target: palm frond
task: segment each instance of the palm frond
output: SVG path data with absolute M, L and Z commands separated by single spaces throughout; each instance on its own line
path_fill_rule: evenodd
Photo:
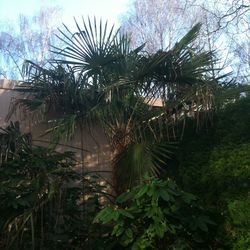
M 20 153 L 23 149 L 27 147 L 31 147 L 31 134 L 27 133 L 25 134 L 21 134 L 19 122 L 10 122 L 10 124 L 5 128 L 0 127 L 0 166 L 4 163 L 5 163 L 9 160 L 15 158 L 16 154 Z
M 185 48 L 189 45 L 196 39 L 198 35 L 202 25 L 201 23 L 198 23 L 192 27 L 190 31 L 178 42 L 177 42 L 172 50 L 176 53 L 180 53 L 181 50 Z
M 73 136 L 75 133 L 75 132 L 77 125 L 77 115 L 73 114 L 74 115 L 69 115 L 65 117 L 56 119 L 48 121 L 50 128 L 45 131 L 41 136 L 46 136 L 44 135 L 51 134 L 52 136 L 52 140 L 50 141 L 54 144 L 56 144 L 58 143 L 60 139 L 64 139 L 66 141 L 71 140 Z
M 125 190 L 139 183 L 142 179 L 145 174 L 156 176 L 160 174 L 162 168 L 166 168 L 168 163 L 167 161 L 171 158 L 176 147 L 172 144 L 166 143 L 160 142 L 162 143 L 133 143 L 128 145 L 118 154 L 114 157 L 113 162 L 114 172 L 116 183 L 116 188 L 118 192 Z
M 63 41 L 66 47 L 62 49 L 61 48 L 53 47 L 53 52 L 59 55 L 62 55 L 70 59 L 60 60 L 56 60 L 57 63 L 64 64 L 72 64 L 75 70 L 82 73 L 84 72 L 89 74 L 90 76 L 93 75 L 100 74 L 107 65 L 112 66 L 119 58 L 130 50 L 127 36 L 121 35 L 118 30 L 115 30 L 114 25 L 110 27 L 107 22 L 103 23 L 101 19 L 98 23 L 95 17 L 92 22 L 89 17 L 87 20 L 82 19 L 82 29 L 79 23 L 75 20 L 77 32 L 72 32 L 64 25 L 66 31 L 59 30 L 61 35 L 57 37 L 62 41 Z

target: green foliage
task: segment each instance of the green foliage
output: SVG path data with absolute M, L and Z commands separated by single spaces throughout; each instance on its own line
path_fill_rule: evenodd
M 225 106 L 225 108 L 218 111 L 215 118 L 217 120 L 214 128 L 215 132 L 214 136 L 216 140 L 215 142 L 221 144 L 227 145 L 228 144 L 232 144 L 249 143 L 250 141 L 249 127 L 250 121 L 250 116 L 248 111 L 250 110 L 250 95 L 237 99 L 235 99 L 236 101 Z
M 175 176 L 181 186 L 185 189 L 193 193 L 201 198 L 205 206 L 214 211 L 214 220 L 220 225 L 216 234 L 217 239 L 225 248 L 242 249 L 247 249 L 250 247 L 249 228 L 249 211 L 250 165 L 250 139 L 249 135 L 250 113 L 248 112 L 250 108 L 250 98 L 247 96 L 229 104 L 215 113 L 214 126 L 206 131 L 204 130 L 197 134 L 192 133 L 193 127 L 189 127 L 179 148 L 178 162 L 174 167 L 179 169 Z
M 218 195 L 222 198 L 222 200 L 234 199 L 238 197 L 244 197 L 247 193 L 250 187 L 250 154 L 249 156 L 250 148 L 250 143 L 248 144 L 241 144 L 237 145 L 215 147 L 211 153 L 207 168 L 203 170 L 202 181 L 204 185 L 211 183 L 211 177 L 213 180 L 213 186 L 208 185 L 207 193 L 215 197 Z
M 23 238 L 29 231 L 32 235 L 32 246 L 34 243 L 34 216 L 50 203 L 57 200 L 58 201 L 60 191 L 65 180 L 72 177 L 73 172 L 70 171 L 69 167 L 72 166 L 72 154 L 68 153 L 60 154 L 41 147 L 33 148 L 27 146 L 12 160 L 8 161 L 1 166 L 0 171 L 0 211 L 1 215 L 0 224 L 0 230 L 3 234 L 7 233 L 6 241 L 4 244 L 12 246 L 18 236 L 24 234 Z M 30 220 L 31 225 L 27 229 L 27 224 Z
M 232 249 L 237 249 L 241 250 L 250 248 L 250 201 L 249 196 L 248 198 L 238 199 L 231 199 L 233 200 L 228 202 L 227 227 L 230 233 L 233 240 Z
M 0 249 L 9 249 L 77 249 L 88 246 L 91 243 L 95 249 L 98 249 L 99 240 L 92 241 L 102 232 L 92 225 L 92 221 L 97 211 L 102 207 L 99 200 L 104 197 L 108 198 L 103 187 L 99 183 L 100 179 L 96 176 L 87 174 L 83 177 L 73 169 L 75 162 L 73 153 L 69 152 L 59 153 L 54 151 L 50 148 L 36 147 L 32 147 L 32 140 L 20 140 L 20 138 L 26 138 L 12 123 L 1 136 L 2 140 L 11 142 L 8 147 L 2 148 L 4 153 L 8 155 L 2 163 L 0 167 Z
M 11 159 L 14 159 L 17 153 L 18 154 L 25 147 L 30 144 L 31 140 L 31 135 L 29 134 L 21 134 L 18 121 L 14 123 L 12 122 L 5 128 L 0 127 L 0 164 L 2 164 L 7 161 Z
M 109 205 L 97 214 L 95 218 L 95 222 L 102 222 L 103 224 L 112 223 L 114 227 L 111 234 L 113 242 L 114 240 L 126 249 L 128 248 L 133 250 L 146 249 L 193 249 L 198 247 L 208 249 L 207 235 L 210 227 L 214 224 L 199 205 L 194 195 L 181 191 L 174 182 L 169 179 L 165 181 L 155 178 L 146 177 L 141 184 L 122 194 L 117 199 L 115 205 Z
M 142 142 L 140 143 L 131 143 L 125 147 L 121 153 L 116 155 L 113 161 L 116 167 L 117 166 L 114 172 L 117 186 L 116 190 L 121 192 L 138 184 L 139 184 L 143 175 L 148 174 L 151 176 L 159 176 L 166 163 L 173 155 L 174 150 L 176 150 L 176 144 L 163 142 L 153 143 Z M 126 172 L 126 175 L 123 173 Z

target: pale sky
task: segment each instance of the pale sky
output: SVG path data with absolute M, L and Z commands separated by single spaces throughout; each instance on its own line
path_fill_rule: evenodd
M 119 16 L 128 10 L 130 4 L 132 0 L 0 0 L 0 22 L 9 21 L 14 21 L 20 14 L 31 15 L 38 11 L 42 6 L 53 6 L 57 5 L 61 7 L 63 15 L 62 18 L 62 22 L 70 26 L 75 16 L 77 20 L 83 16 L 87 18 L 87 16 L 100 18 L 100 17 L 104 20 L 108 19 L 110 23 L 119 23 Z

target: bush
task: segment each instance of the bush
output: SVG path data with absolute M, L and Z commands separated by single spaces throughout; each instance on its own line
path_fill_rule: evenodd
M 98 240 L 103 232 L 92 224 L 94 217 L 102 206 L 99 201 L 100 196 L 104 196 L 103 187 L 99 185 L 99 179 L 87 174 L 83 177 L 73 169 L 75 165 L 74 155 L 71 152 L 59 153 L 49 148 L 37 147 L 32 147 L 31 140 L 27 140 L 19 133 L 14 133 L 14 126 L 12 131 L 6 130 L 2 137 L 2 142 L 10 142 L 11 150 L 6 147 L 1 148 L 4 153 L 0 170 L 0 249 L 80 249 L 93 247 L 93 249 L 103 249 L 103 243 Z
M 249 231 L 249 227 L 246 223 L 249 219 L 246 210 L 249 205 L 250 175 L 250 136 L 249 132 L 250 120 L 250 97 L 245 97 L 234 103 L 228 105 L 223 109 L 218 111 L 215 115 L 215 123 L 213 127 L 208 130 L 204 130 L 196 134 L 192 131 L 192 126 L 190 126 L 181 145 L 180 144 L 178 159 L 176 179 L 182 188 L 196 195 L 201 198 L 203 202 L 203 206 L 213 211 L 214 216 L 213 219 L 220 225 L 218 229 L 216 238 L 226 249 L 246 249 L 250 248 Z
M 210 229 L 214 224 L 209 218 L 203 209 L 199 206 L 195 196 L 189 193 L 181 191 L 174 182 L 169 179 L 165 181 L 155 178 L 148 177 L 144 179 L 143 183 L 132 189 L 120 195 L 117 199 L 115 205 L 110 205 L 103 209 L 95 218 L 95 222 L 101 222 L 104 224 L 108 224 L 112 223 L 111 241 L 112 249 L 127 249 L 139 250 L 140 249 L 209 249 L 208 233 Z

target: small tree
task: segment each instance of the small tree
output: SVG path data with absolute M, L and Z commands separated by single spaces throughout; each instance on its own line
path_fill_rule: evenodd
M 169 180 L 164 181 L 154 178 L 146 177 L 140 185 L 122 194 L 117 198 L 117 202 L 113 205 L 108 206 L 98 213 L 94 221 L 112 225 L 109 243 L 118 249 L 119 245 L 135 250 L 148 249 L 190 249 L 206 247 L 209 243 L 205 241 L 210 226 L 214 224 L 204 212 L 198 204 L 196 197 L 189 193 L 181 191 L 173 181 Z
M 54 47 L 55 53 L 61 56 L 65 56 L 68 60 L 59 60 L 50 68 L 43 68 L 29 61 L 26 68 L 27 78 L 21 90 L 32 92 L 32 100 L 20 100 L 16 103 L 21 103 L 30 108 L 44 107 L 47 112 L 54 110 L 59 116 L 51 130 L 61 136 L 67 134 L 67 139 L 73 134 L 77 124 L 84 130 L 84 124 L 88 126 L 97 121 L 103 128 L 108 137 L 113 155 L 113 165 L 115 189 L 118 194 L 128 187 L 139 181 L 146 172 L 155 175 L 159 174 L 161 167 L 165 165 L 171 151 L 168 142 L 175 141 L 180 138 L 182 133 L 177 134 L 176 127 L 180 120 L 185 128 L 185 114 L 197 107 L 198 126 L 202 124 L 203 119 L 199 114 L 207 115 L 212 109 L 212 92 L 217 83 L 206 74 L 213 59 L 211 52 L 197 51 L 189 45 L 196 37 L 200 28 L 200 24 L 195 25 L 170 51 L 159 51 L 151 55 L 143 52 L 143 45 L 133 50 L 130 46 L 130 40 L 112 27 L 108 29 L 107 23 L 87 20 L 83 22 L 83 30 L 76 21 L 77 32 L 72 33 L 67 29 L 61 32 L 60 39 L 67 45 L 63 49 Z M 154 109 L 148 104 L 156 98 L 160 98 L 162 106 Z

